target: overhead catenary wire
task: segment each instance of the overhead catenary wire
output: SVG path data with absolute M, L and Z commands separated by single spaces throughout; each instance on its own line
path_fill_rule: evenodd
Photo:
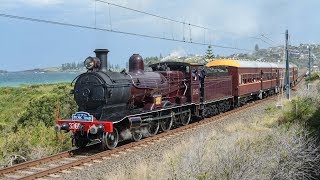
M 186 43 L 188 43 L 198 45 L 204 45 L 208 46 L 210 45 L 213 47 L 228 49 L 230 49 L 242 51 L 246 51 L 250 52 L 253 50 L 228 46 L 219 45 L 208 43 L 194 42 L 196 41 L 189 42 L 189 41 L 174 39 L 163 37 L 145 34 L 141 34 L 137 33 L 122 31 L 95 27 L 77 24 L 63 22 L 48 20 L 44 19 L 34 18 L 24 16 L 20 16 L 3 13 L 0 13 L 0 17 L 4 17 L 6 18 L 22 20 L 27 21 L 42 23 L 57 25 L 79 28 L 85 29 L 102 31 L 128 35 L 137 36 L 141 37 L 157 39 L 171 41 Z
M 272 42 L 275 43 L 277 43 L 275 41 L 263 34 L 260 35 L 260 36 L 265 38 L 266 39 L 267 39 Z
M 177 23 L 182 24 L 183 28 L 183 39 L 185 40 L 186 38 L 184 33 L 185 27 L 186 25 L 190 27 L 194 27 L 202 29 L 209 31 L 223 32 L 224 33 L 231 34 L 239 36 L 240 35 L 234 32 L 226 31 L 215 29 L 210 28 L 200 25 L 198 25 L 190 23 L 186 23 L 186 21 L 182 21 L 175 19 L 163 16 L 148 12 L 131 8 L 123 5 L 116 4 L 106 0 L 91 0 L 93 1 L 102 3 L 107 4 L 109 5 L 109 9 L 111 5 L 112 6 L 124 9 L 131 11 L 158 18 L 169 21 Z M 260 37 L 256 39 L 258 39 L 270 45 L 270 43 L 268 43 L 261 38 Z M 251 38 L 253 37 L 248 36 L 244 38 Z
M 211 40 L 209 38 L 209 43 L 206 43 L 206 37 L 204 37 L 204 39 L 203 43 L 193 41 L 191 35 L 191 27 L 195 27 L 203 29 L 205 33 L 205 31 L 218 31 L 231 34 L 237 35 L 237 33 L 208 28 L 203 26 L 190 23 L 186 23 L 185 21 L 181 21 L 174 19 L 158 15 L 148 12 L 140 10 L 135 9 L 121 5 L 117 4 L 104 0 L 92 0 L 95 4 L 94 3 L 95 13 L 94 22 L 95 26 L 94 28 L 89 26 L 60 22 L 54 21 L 35 18 L 32 18 L 7 14 L 2 14 L 3 17 L 19 19 L 45 23 L 49 23 L 53 24 L 69 26 L 76 27 L 80 28 L 93 29 L 101 31 L 107 31 L 111 32 L 137 36 L 151 38 L 180 42 L 189 43 L 200 45 L 210 45 L 213 47 L 246 51 L 250 52 L 252 50 L 241 48 L 234 47 L 230 46 L 225 46 L 221 45 L 211 44 Z M 113 30 L 112 26 L 111 13 L 111 6 L 113 6 L 132 11 L 140 13 L 158 18 L 176 23 L 179 23 L 183 25 L 182 40 L 175 39 L 173 36 L 173 32 L 171 38 L 162 37 L 158 36 L 143 34 L 128 32 L 117 30 Z M 97 26 L 97 22 L 96 11 L 97 2 L 104 3 L 108 5 L 109 11 L 109 29 L 99 28 L 95 27 Z M 189 37 L 189 41 L 186 40 L 185 31 L 186 25 L 189 26 L 189 31 L 190 35 Z M 273 45 L 264 40 L 260 37 L 244 37 L 247 38 L 252 38 L 260 40 L 265 43 L 271 46 Z
M 266 41 L 259 37 L 248 37 L 251 38 L 255 39 L 260 40 L 265 43 L 271 46 L 274 46 L 272 44 Z
M 144 11 L 139 10 L 128 7 L 121 5 L 113 3 L 108 1 L 102 0 L 92 0 L 94 1 L 107 4 L 110 5 L 124 9 L 136 12 L 147 15 L 162 19 L 170 21 L 177 23 L 183 24 L 187 24 L 187 25 L 195 27 L 205 29 L 212 30 L 214 29 L 210 29 L 206 27 L 199 25 L 192 24 L 190 23 L 186 23 L 183 21 L 181 21 L 166 17 L 158 15 Z

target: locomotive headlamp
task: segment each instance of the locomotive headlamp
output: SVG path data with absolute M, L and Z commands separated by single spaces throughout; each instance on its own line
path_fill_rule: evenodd
M 62 123 L 61 126 L 60 130 L 61 129 L 62 130 L 69 131 L 69 124 L 67 123 Z
M 100 60 L 98 58 L 94 57 L 90 57 L 86 58 L 84 62 L 84 66 L 89 70 L 91 70 L 95 68 L 99 68 L 100 66 Z
M 90 133 L 92 134 L 96 134 L 98 132 L 98 128 L 94 125 L 92 125 L 89 130 Z
M 104 132 L 104 125 L 102 124 L 100 124 L 96 127 L 98 128 L 98 132 Z
M 58 132 L 61 130 L 61 126 L 58 124 L 56 124 L 54 128 L 55 131 Z

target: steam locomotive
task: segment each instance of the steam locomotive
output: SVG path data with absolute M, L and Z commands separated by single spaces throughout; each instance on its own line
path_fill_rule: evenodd
M 78 106 L 78 112 L 72 115 L 72 119 L 56 120 L 55 131 L 72 131 L 72 141 L 75 146 L 81 148 L 93 141 L 100 141 L 102 149 L 114 149 L 120 141 L 130 139 L 137 141 L 144 137 L 156 135 L 159 131 L 166 132 L 174 126 L 183 126 L 189 124 L 193 116 L 200 118 L 209 117 L 242 105 L 252 100 L 259 99 L 278 93 L 284 85 L 280 75 L 285 66 L 272 63 L 229 60 L 216 60 L 205 65 L 193 63 L 179 62 L 162 62 L 150 65 L 151 71 L 145 71 L 143 59 L 139 54 L 133 54 L 129 60 L 129 71 L 115 72 L 108 70 L 108 49 L 95 49 L 96 57 L 89 57 L 85 59 L 84 64 L 88 71 L 80 75 L 76 80 L 73 91 L 74 99 Z M 298 76 L 298 68 L 294 65 L 290 65 L 290 81 L 293 86 Z

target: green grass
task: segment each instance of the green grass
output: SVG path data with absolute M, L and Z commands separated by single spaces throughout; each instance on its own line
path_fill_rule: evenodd
M 54 153 L 70 148 L 70 137 L 67 133 L 61 136 L 62 141 L 57 141 L 53 128 L 55 121 L 55 114 L 56 104 L 59 103 L 59 114 L 60 118 L 68 118 L 77 110 L 76 105 L 70 92 L 72 88 L 68 83 L 60 83 L 59 84 L 39 85 L 16 87 L 0 87 L 0 127 L 1 131 L 0 144 L 0 160 L 2 165 L 7 165 L 9 161 L 15 163 L 17 159 L 14 159 L 13 156 L 22 156 L 28 160 Z

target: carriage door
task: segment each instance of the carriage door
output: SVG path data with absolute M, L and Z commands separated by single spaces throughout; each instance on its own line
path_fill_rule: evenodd
M 199 66 L 191 66 L 191 84 L 190 82 L 191 86 L 191 101 L 194 103 L 200 103 L 200 82 L 199 78 L 200 80 L 199 73 L 200 73 L 198 67 Z

